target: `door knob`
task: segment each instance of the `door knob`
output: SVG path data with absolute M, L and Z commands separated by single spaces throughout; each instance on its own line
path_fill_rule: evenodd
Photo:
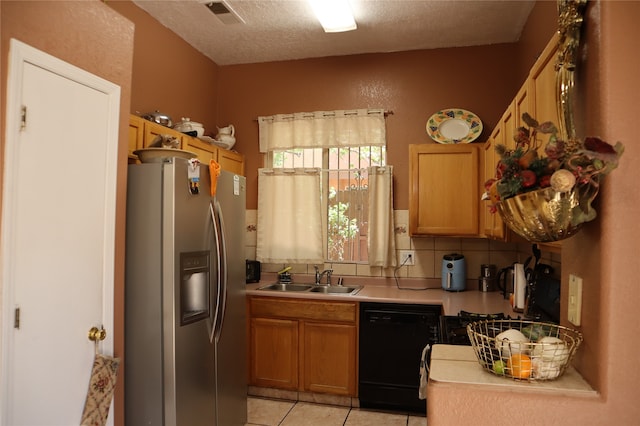
M 99 330 L 98 328 L 94 326 L 89 330 L 88 335 L 89 340 L 95 342 L 101 341 L 105 339 L 107 334 L 106 330 L 102 327 Z

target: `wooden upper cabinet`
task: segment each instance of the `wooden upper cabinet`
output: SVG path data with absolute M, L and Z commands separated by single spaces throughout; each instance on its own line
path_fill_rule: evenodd
M 479 144 L 452 145 L 448 144 L 421 144 L 419 145 L 410 145 L 410 162 L 409 166 L 410 180 L 409 203 L 410 235 L 415 236 L 426 235 L 473 236 L 479 235 L 479 206 L 482 187 L 479 182 Z
M 217 160 L 223 170 L 229 171 L 239 175 L 244 175 L 244 155 L 233 151 L 222 149 L 218 149 L 218 158 Z
M 532 98 L 530 115 L 532 116 L 540 123 L 547 121 L 551 121 L 558 125 L 559 120 L 557 106 L 556 83 L 556 74 L 555 65 L 558 37 L 556 33 L 542 53 L 532 68 L 529 75 L 528 84 L 529 96 Z
M 180 140 L 182 134 L 172 129 L 154 122 L 144 120 L 144 130 L 143 147 L 146 148 L 150 146 L 158 135 L 169 135 L 174 136 Z
M 558 118 L 556 94 L 556 76 L 555 63 L 557 48 L 558 37 L 556 33 L 549 42 L 531 69 L 528 77 L 517 93 L 492 132 L 491 137 L 485 146 L 482 168 L 480 175 L 484 178 L 483 182 L 494 174 L 499 157 L 495 152 L 495 145 L 502 144 L 511 149 L 515 148 L 514 138 L 518 127 L 526 126 L 522 119 L 522 115 L 525 111 L 539 122 L 551 121 L 558 125 Z M 489 215 L 484 212 L 480 212 L 481 234 L 486 237 L 501 240 L 521 239 L 506 228 L 498 214 Z M 543 155 L 548 135 L 539 135 L 540 139 L 539 154 Z M 560 243 L 545 244 L 549 248 L 559 250 Z M 480 202 L 481 208 L 486 208 L 485 202 Z M 492 159 L 491 150 L 494 154 Z
M 145 120 L 137 116 L 131 115 L 129 120 L 128 137 L 128 154 L 129 162 L 134 164 L 137 160 L 137 157 L 133 152 L 139 149 L 143 148 L 144 126 L 144 122 Z
M 489 207 L 490 201 L 480 201 L 480 218 L 481 234 L 485 237 L 493 239 L 504 240 L 506 236 L 506 227 L 499 214 L 490 212 Z M 495 177 L 495 168 L 499 157 L 495 151 L 495 143 L 494 135 L 500 135 L 500 130 L 493 133 L 491 138 L 487 141 L 483 147 L 482 160 L 482 177 L 481 186 L 488 180 Z
M 508 149 L 514 149 L 516 144 L 514 137 L 517 131 L 517 118 L 515 104 L 516 106 L 516 100 L 512 101 L 512 102 L 504 113 L 501 119 L 500 124 L 502 128 L 500 140 L 497 143 L 505 145 Z M 496 161 L 500 158 L 496 155 Z
M 167 135 L 176 137 L 180 142 L 180 149 L 192 152 L 196 154 L 198 159 L 204 164 L 208 165 L 212 159 L 218 162 L 222 169 L 240 175 L 244 175 L 244 155 L 239 153 L 221 148 L 154 122 L 149 121 L 131 114 L 129 128 L 129 162 L 137 162 L 137 157 L 132 153 L 137 149 L 146 148 L 150 146 L 158 135 Z
M 196 138 L 189 137 L 188 135 L 184 135 L 183 142 L 183 149 L 197 154 L 199 160 L 203 163 L 208 165 L 211 159 L 212 160 L 218 161 L 218 148 L 202 141 Z
M 519 127 L 525 126 L 524 125 L 522 118 L 523 113 L 528 113 L 533 116 L 534 107 L 531 96 L 529 96 L 529 83 L 527 80 L 523 85 L 518 92 L 513 102 L 513 106 L 515 118 L 514 124 L 516 129 Z

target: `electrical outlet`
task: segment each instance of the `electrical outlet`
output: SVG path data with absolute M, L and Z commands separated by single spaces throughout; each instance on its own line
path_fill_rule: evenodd
M 569 277 L 568 314 L 568 321 L 576 326 L 580 326 L 581 322 L 581 315 L 582 293 L 582 278 L 577 276 L 571 273 Z
M 400 266 L 410 266 L 414 265 L 415 259 L 415 251 L 413 250 L 400 250 L 399 252 Z

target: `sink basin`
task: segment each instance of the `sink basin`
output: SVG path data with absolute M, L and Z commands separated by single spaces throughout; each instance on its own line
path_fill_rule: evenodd
M 363 286 L 335 286 L 319 285 L 307 284 L 285 283 L 275 283 L 267 285 L 258 288 L 258 290 L 268 291 L 289 292 L 304 292 L 328 294 L 352 295 L 358 292 Z
M 344 286 L 313 286 L 309 291 L 314 293 L 335 294 L 354 294 L 362 288 L 361 286 L 354 287 Z
M 304 291 L 308 290 L 313 286 L 304 284 L 284 283 L 275 283 L 269 285 L 258 288 L 258 290 L 281 291 Z

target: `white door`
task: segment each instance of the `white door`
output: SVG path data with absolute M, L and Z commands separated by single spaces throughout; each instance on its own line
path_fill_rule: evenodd
M 95 348 L 88 338 L 89 328 L 104 326 L 108 337 L 98 346 L 101 353 L 113 355 L 113 290 L 116 164 L 120 90 L 115 85 L 12 39 L 8 83 L 2 224 L 1 282 L 3 291 L 2 308 L 2 377 L 1 420 L 3 425 L 79 425 L 87 390 Z

